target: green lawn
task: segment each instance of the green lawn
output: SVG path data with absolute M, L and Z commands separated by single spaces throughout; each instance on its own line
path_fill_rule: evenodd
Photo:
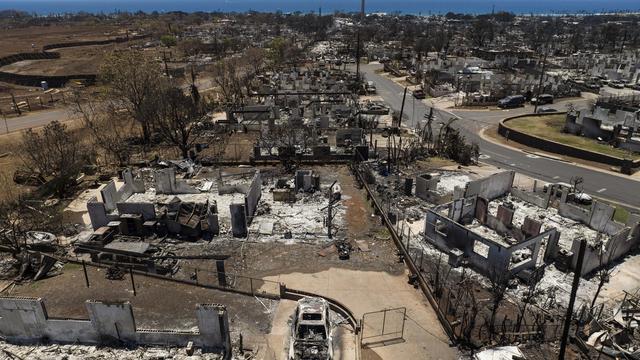
M 595 140 L 562 132 L 565 122 L 565 114 L 554 114 L 552 115 L 523 117 L 508 121 L 507 125 L 514 129 L 549 140 L 591 151 L 622 158 L 631 158 L 636 159 L 640 158 L 640 154 L 636 154 L 623 149 L 617 149 L 605 144 L 599 143 Z
M 629 217 L 629 211 L 628 211 L 624 208 L 620 207 L 616 207 L 616 210 L 614 214 L 614 218 L 613 219 L 618 222 L 624 224 L 626 223 Z

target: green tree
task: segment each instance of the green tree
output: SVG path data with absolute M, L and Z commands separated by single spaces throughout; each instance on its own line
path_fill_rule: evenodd
M 171 48 L 169 47 L 176 46 L 177 42 L 177 40 L 175 36 L 166 34 L 168 35 L 162 35 L 160 38 L 161 43 L 166 47 Z
M 292 41 L 283 37 L 275 37 L 271 42 L 269 46 L 269 57 L 273 64 L 273 65 L 277 67 L 294 61 L 300 55 L 299 50 Z

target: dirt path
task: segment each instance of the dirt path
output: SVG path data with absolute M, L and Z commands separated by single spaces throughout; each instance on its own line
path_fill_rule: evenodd
M 354 178 L 347 167 L 340 167 L 337 172 L 338 180 L 342 187 L 342 191 L 346 199 L 342 202 L 347 209 L 346 214 L 347 232 L 349 239 L 360 239 L 366 236 L 376 225 L 371 215 L 373 211 L 363 195 L 363 190 L 357 188 Z

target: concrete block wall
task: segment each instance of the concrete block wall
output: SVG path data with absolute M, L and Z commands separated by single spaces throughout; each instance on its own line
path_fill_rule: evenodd
M 549 240 L 545 249 L 544 261 L 550 263 L 554 261 L 557 257 L 560 249 L 558 243 L 559 245 L 559 240 L 561 233 L 557 231 L 551 236 L 550 236 Z
M 544 209 L 548 208 L 549 202 L 549 196 L 543 197 L 537 196 L 535 193 L 528 192 L 514 188 L 511 188 L 511 195 L 526 202 L 537 206 L 540 208 Z
M 510 192 L 512 188 L 515 175 L 515 171 L 506 171 L 504 172 L 498 173 L 482 179 L 471 181 L 467 183 L 467 188 L 465 193 L 465 197 L 468 197 L 476 195 L 485 198 L 490 201 L 502 196 Z
M 229 206 L 230 209 L 232 234 L 234 237 L 239 238 L 247 237 L 248 233 L 248 228 L 246 214 L 246 209 L 244 204 L 240 204 L 236 203 Z
M 135 179 L 133 173 L 130 169 L 126 169 L 122 172 L 122 176 L 124 180 L 124 183 L 130 186 L 133 193 L 144 193 L 145 191 L 144 181 L 141 179 Z
M 262 193 L 262 180 L 260 172 L 257 170 L 248 188 L 248 190 L 245 196 L 245 207 L 247 224 L 251 224 Z
M 528 225 L 531 228 L 537 228 L 537 232 L 530 229 L 531 234 L 527 236 L 522 229 L 510 228 L 499 218 L 488 214 L 486 207 L 484 216 L 486 225 L 500 233 L 506 233 L 518 240 L 515 244 L 507 246 L 485 238 L 467 228 L 453 219 L 444 216 L 433 210 L 427 210 L 424 231 L 424 238 L 445 253 L 450 253 L 455 249 L 461 250 L 471 266 L 486 276 L 496 276 L 501 273 L 509 272 L 513 275 L 525 270 L 535 268 L 542 244 L 546 238 L 550 243 L 553 238 L 557 239 L 559 233 L 554 229 L 550 229 L 539 235 L 539 228 L 541 224 L 530 221 Z M 449 208 L 449 214 L 461 219 L 466 209 L 473 209 L 472 205 L 475 201 L 476 206 L 484 204 L 483 199 L 479 197 L 474 200 L 463 203 L 463 199 L 453 202 Z M 523 248 L 530 248 L 532 253 L 531 258 L 512 266 L 511 261 L 513 252 Z M 477 253 L 476 248 L 487 248 L 486 253 Z M 467 216 L 475 216 L 472 212 Z M 509 220 L 512 216 L 511 212 L 508 216 Z
M 123 170 L 122 176 L 124 180 L 124 184 L 118 189 L 116 187 L 115 181 L 111 181 L 100 190 L 102 199 L 108 212 L 116 209 L 116 205 L 117 203 L 125 200 L 135 193 L 141 193 L 145 192 L 144 184 L 142 180 L 138 180 L 134 179 L 133 174 L 130 169 Z
M 304 188 L 304 180 L 305 176 L 311 176 L 313 172 L 310 170 L 297 170 L 295 174 L 294 181 L 295 191 L 298 192 L 299 190 Z
M 560 203 L 558 209 L 560 215 L 580 222 L 588 226 L 592 229 L 602 233 L 608 236 L 608 240 L 604 247 L 597 244 L 591 244 L 587 247 L 581 275 L 585 275 L 620 258 L 636 248 L 640 240 L 640 238 L 634 234 L 631 227 L 616 222 L 612 219 L 616 209 L 611 206 L 594 200 L 590 210 L 583 209 L 577 206 L 566 203 Z M 572 244 L 572 256 L 570 266 L 575 271 L 577 262 L 577 256 L 581 239 L 575 239 Z
M 536 236 L 512 246 L 508 249 L 511 254 L 516 251 L 521 249 L 528 248 L 531 250 L 531 257 L 528 259 L 510 268 L 510 273 L 515 274 L 523 270 L 535 268 L 538 258 L 540 254 L 540 250 L 544 239 L 548 239 L 555 236 L 556 230 L 554 229 L 550 229 L 544 233 Z
M 156 193 L 161 194 L 195 194 L 200 192 L 200 191 L 186 184 L 186 182 L 176 179 L 175 169 L 171 167 L 172 168 L 163 169 L 154 171 L 154 180 L 156 189 Z
M 424 174 L 416 176 L 415 182 L 416 183 L 415 190 L 415 195 L 423 200 L 433 202 L 434 195 L 438 195 L 432 190 L 435 190 L 440 180 L 439 176 L 432 174 Z
M 588 224 L 590 219 L 590 213 L 586 210 L 577 206 L 566 203 L 560 203 L 558 206 L 558 212 L 561 216 L 566 217 L 575 221 L 579 221 L 584 224 Z
M 209 205 L 207 212 L 207 221 L 208 231 L 212 234 L 216 236 L 219 235 L 220 228 L 219 223 L 219 219 L 218 214 L 217 205 L 214 201 L 214 203 Z
M 527 237 L 536 236 L 540 233 L 542 225 L 542 223 L 538 221 L 527 216 L 524 220 L 523 225 L 522 223 L 521 229 L 523 232 Z
M 117 193 L 115 182 L 112 180 L 103 187 L 100 191 L 101 197 L 105 207 L 107 211 L 111 211 L 115 210 L 115 203 L 121 200 Z
M 110 221 L 115 220 L 119 217 L 110 214 L 117 209 L 121 213 L 142 213 L 146 220 L 155 218 L 155 209 L 144 206 L 146 204 L 124 205 L 128 207 L 124 212 L 119 209 L 122 203 L 134 193 L 141 193 L 145 191 L 143 180 L 135 180 L 133 174 L 130 169 L 125 169 L 122 174 L 125 183 L 117 190 L 115 181 L 111 181 L 104 186 L 100 191 L 100 199 L 94 197 L 88 201 L 87 206 L 93 229 L 105 226 Z M 144 212 L 133 211 L 141 208 Z M 130 207 L 135 205 L 135 209 Z
M 138 203 L 122 202 L 115 204 L 119 214 L 141 214 L 144 220 L 145 221 L 156 219 L 155 205 L 152 203 Z
M 604 247 L 600 246 L 595 246 L 589 245 L 586 250 L 581 273 L 582 276 L 586 275 L 603 266 L 607 266 L 614 261 L 624 256 L 632 250 L 637 248 L 639 242 L 637 238 L 630 237 L 631 228 L 626 228 L 617 234 L 610 237 Z M 574 255 L 571 260 L 571 269 L 576 270 L 577 256 L 579 250 L 580 240 L 576 238 L 572 245 L 572 251 Z
M 247 193 L 249 189 L 247 185 L 245 184 L 233 184 L 233 185 L 221 183 L 223 182 L 219 180 L 218 185 L 218 194 L 221 195 L 239 193 L 243 194 Z
M 135 342 L 136 338 L 136 329 L 135 322 L 131 305 L 127 302 L 123 303 L 106 303 L 95 301 L 86 301 L 86 307 L 94 330 L 99 336 L 100 342 L 118 341 Z
M 0 334 L 9 341 L 21 343 L 22 342 L 38 341 L 45 338 L 58 339 L 62 342 L 73 342 L 77 340 L 87 342 L 95 340 L 97 335 L 89 321 L 83 320 L 55 320 L 49 322 L 46 310 L 41 299 L 21 297 L 13 297 L 9 298 L 3 297 L 0 300 Z
M 461 250 L 471 266 L 475 269 L 487 276 L 490 276 L 508 271 L 511 254 L 506 248 L 484 238 L 478 234 L 451 220 L 446 217 L 429 210 L 425 222 L 425 240 L 431 243 L 442 251 L 448 253 L 453 249 L 457 249 Z M 487 255 L 485 256 L 474 251 L 476 240 L 488 247 Z M 437 226 L 443 226 L 442 232 Z
M 94 230 L 107 225 L 111 220 L 111 218 L 108 214 L 104 203 L 99 201 L 96 197 L 92 197 L 87 203 L 87 208 L 92 226 Z
M 449 208 L 448 215 L 448 217 L 454 221 L 459 222 L 461 221 L 463 213 L 464 205 L 464 200 L 466 199 L 457 199 L 452 202 Z
M 604 231 L 607 226 L 607 222 L 611 221 L 613 217 L 615 210 L 613 207 L 598 201 L 594 201 L 591 207 L 590 216 L 590 220 L 584 223 L 589 225 L 592 229 L 599 231 Z
M 199 304 L 196 310 L 196 314 L 198 321 L 198 325 L 200 336 L 208 340 L 200 345 L 204 347 L 211 347 L 211 344 L 226 344 L 225 348 L 229 349 L 230 340 L 228 316 L 224 306 L 216 304 Z
M 57 319 L 49 317 L 42 299 L 21 297 L 0 297 L 0 335 L 9 342 L 24 343 L 33 343 L 45 340 L 57 343 L 106 344 L 119 341 L 143 345 L 184 346 L 191 341 L 197 346 L 210 350 L 229 352 L 230 348 L 229 323 L 226 309 L 223 305 L 211 304 L 197 305 L 196 314 L 198 322 L 198 331 L 136 329 L 135 321 L 130 303 L 108 303 L 96 301 L 87 301 L 86 305 L 89 319 Z

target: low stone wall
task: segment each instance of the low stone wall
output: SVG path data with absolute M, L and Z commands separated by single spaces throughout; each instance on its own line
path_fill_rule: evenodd
M 9 342 L 24 343 L 34 343 L 44 341 L 60 343 L 106 344 L 118 342 L 131 343 L 144 345 L 185 346 L 190 342 L 199 347 L 226 353 L 230 350 L 230 340 L 227 309 L 222 305 L 210 304 L 198 304 L 196 310 L 196 315 L 198 322 L 197 330 L 171 330 L 137 329 L 130 302 L 118 303 L 107 303 L 96 301 L 87 301 L 86 305 L 89 319 L 59 319 L 48 316 L 44 302 L 39 298 L 17 297 L 0 297 L 0 335 Z
M 37 60 L 58 59 L 60 58 L 60 54 L 56 52 L 35 52 L 33 53 L 19 53 L 7 56 L 0 58 L 0 67 L 12 64 L 20 61 L 31 60 Z
M 111 44 L 143 39 L 151 37 L 148 35 L 139 35 L 131 37 L 119 37 L 105 40 L 87 41 L 83 41 L 45 45 L 42 52 L 26 53 L 20 53 L 7 56 L 0 58 L 0 67 L 26 60 L 41 60 L 58 59 L 61 57 L 60 53 L 47 51 L 48 50 L 82 46 L 90 46 Z M 64 87 L 69 80 L 81 80 L 89 84 L 94 84 L 98 76 L 95 74 L 82 74 L 60 75 L 19 74 L 8 72 L 0 71 L 0 82 L 4 82 L 24 86 L 39 87 L 42 81 L 46 81 L 49 87 L 56 88 Z
M 500 122 L 498 130 L 500 135 L 510 140 L 532 147 L 547 151 L 565 155 L 577 158 L 606 164 L 623 168 L 634 169 L 640 167 L 640 160 L 633 161 L 587 150 L 549 140 L 533 135 L 522 132 L 509 126 L 508 122 L 515 119 L 525 117 L 536 117 L 545 116 L 549 114 L 528 114 L 507 118 Z
M 0 71 L 0 81 L 3 82 L 24 86 L 35 87 L 39 87 L 42 81 L 46 81 L 50 88 L 57 88 L 64 87 L 66 83 L 72 80 L 80 80 L 88 84 L 94 84 L 97 76 L 94 74 L 80 74 L 56 76 L 42 75 L 32 75 L 18 74 Z
M 118 37 L 110 39 L 100 40 L 93 40 L 72 42 L 51 44 L 43 46 L 43 51 L 47 51 L 53 49 L 59 49 L 64 48 L 84 46 L 88 46 L 105 45 L 115 43 L 121 43 L 149 38 L 152 36 L 149 34 L 144 34 L 128 37 Z

